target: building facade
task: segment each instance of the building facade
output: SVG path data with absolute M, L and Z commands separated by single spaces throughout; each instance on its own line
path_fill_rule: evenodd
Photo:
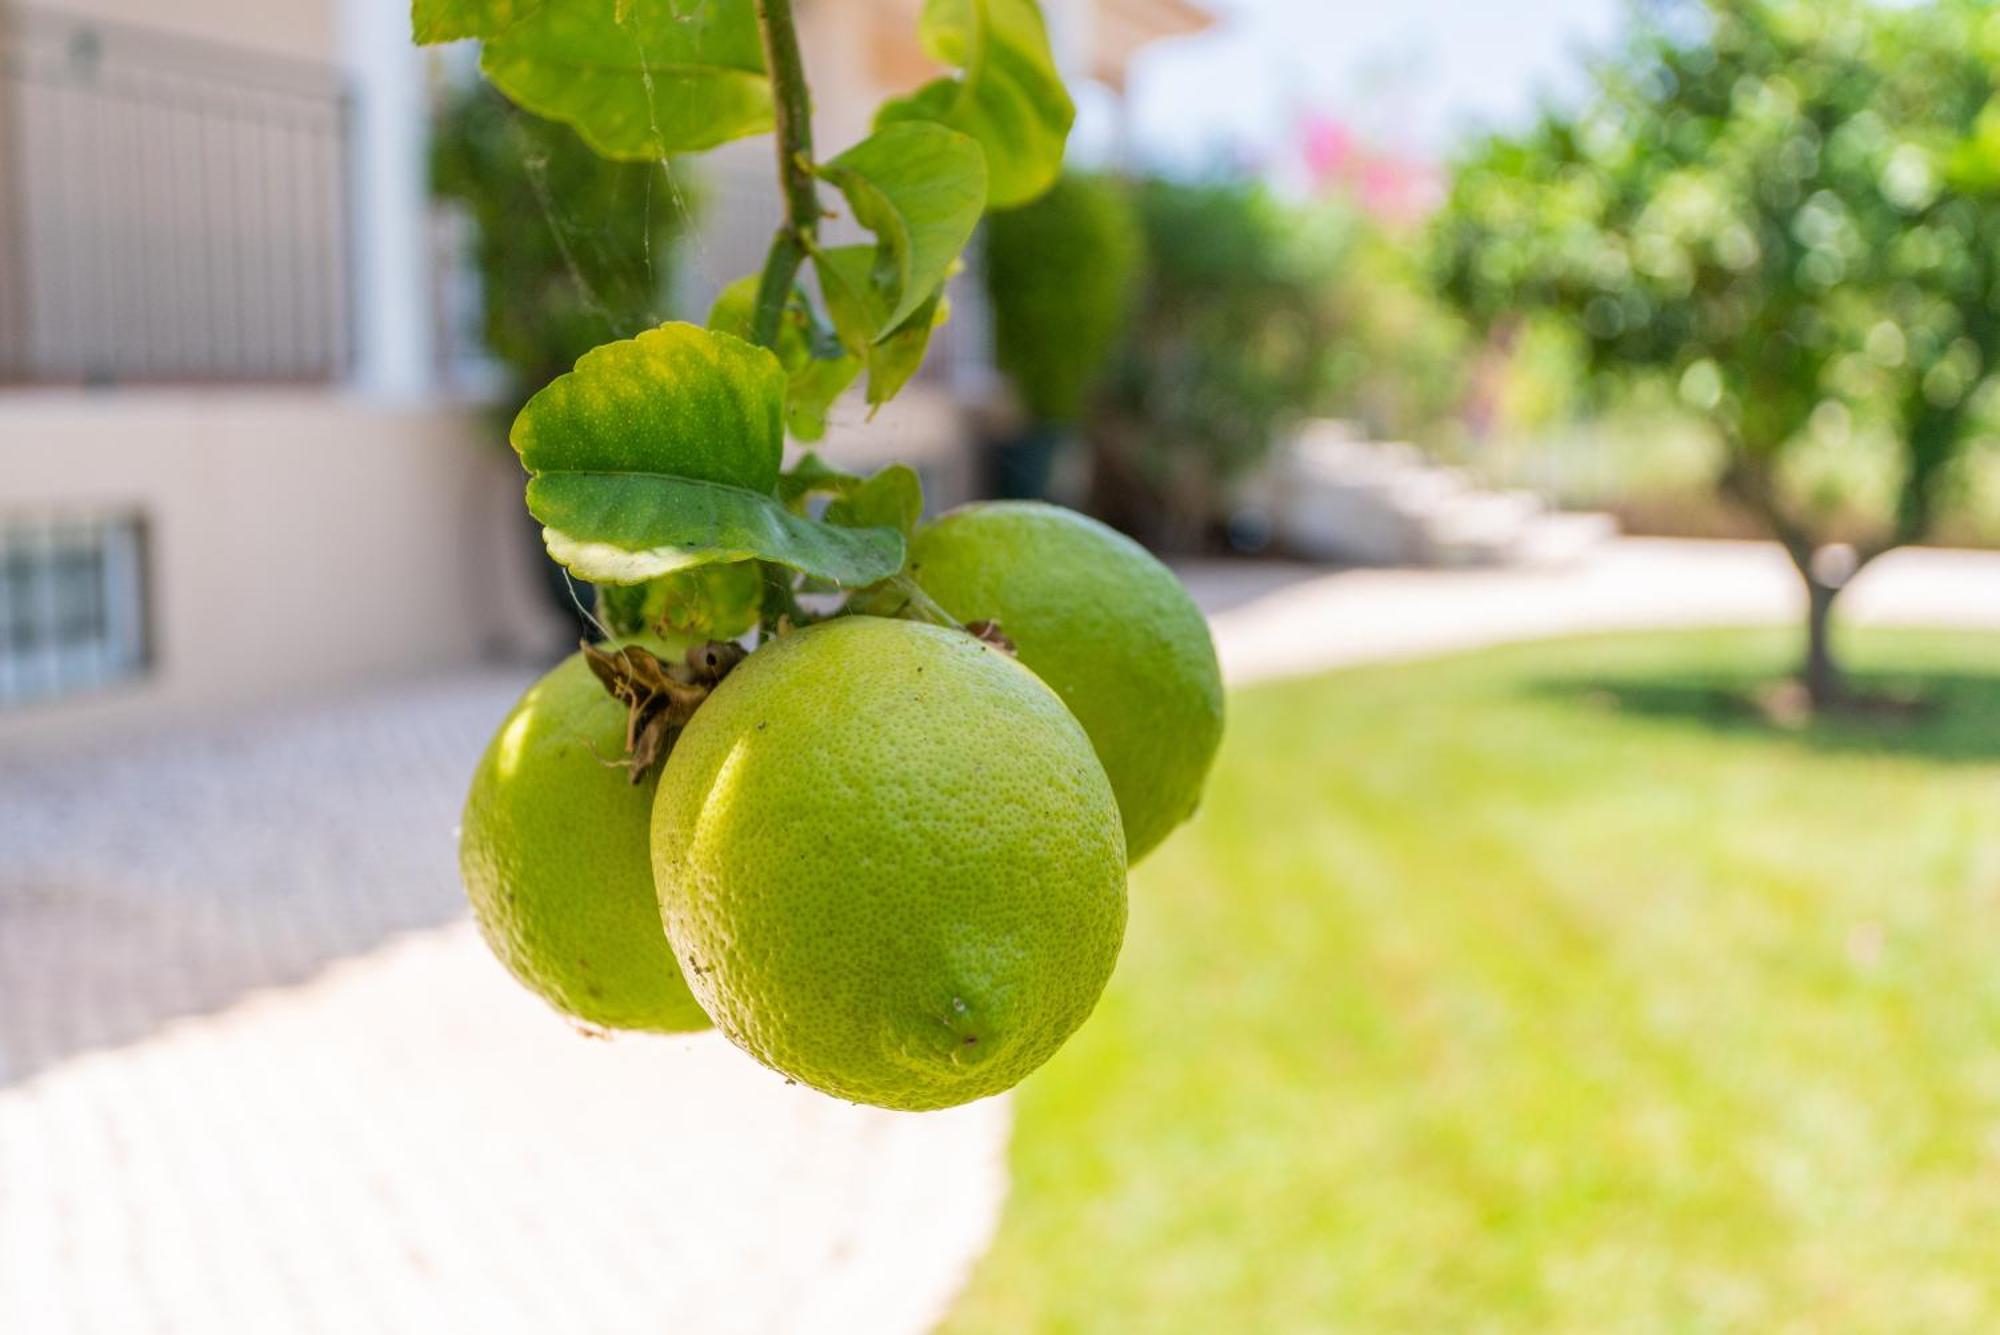
M 562 631 L 542 605 L 519 502 L 520 473 L 482 404 L 445 371 L 452 332 L 425 173 L 428 98 L 455 58 L 409 45 L 406 6 L 375 0 L 181 0 L 61 0 L 33 7 L 0 4 L 0 745 L 49 744 L 332 690 L 510 651 L 545 652 Z M 860 408 L 836 410 L 825 452 L 856 468 L 893 458 L 917 463 L 941 501 L 971 494 L 971 438 L 996 391 L 977 276 L 960 277 L 950 324 L 922 378 L 863 432 Z M 800 13 L 822 142 L 835 147 L 863 135 L 874 105 L 934 74 L 913 39 L 920 0 L 808 0 Z M 716 285 L 755 268 L 778 217 L 766 140 L 737 143 L 702 160 L 700 225 L 684 252 L 684 313 L 698 314 Z M 1059 51 L 1073 71 L 1115 84 L 1139 43 L 1201 23 L 1179 0 L 1062 0 L 1048 7 Z

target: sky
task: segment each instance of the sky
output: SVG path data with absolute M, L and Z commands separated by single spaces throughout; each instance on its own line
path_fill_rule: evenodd
M 1516 124 L 1532 112 L 1538 92 L 1575 89 L 1580 52 L 1601 49 L 1619 32 L 1626 0 L 1196 0 L 1218 16 L 1217 28 L 1197 36 L 1158 43 L 1139 55 L 1131 72 L 1128 111 L 1132 140 L 1147 160 L 1193 168 L 1218 160 L 1265 161 L 1276 146 L 1290 142 L 1303 111 L 1311 110 L 1340 116 L 1378 146 L 1431 158 L 1447 150 L 1467 126 Z M 1090 118 L 1104 134 L 1109 114 L 1099 106 Z

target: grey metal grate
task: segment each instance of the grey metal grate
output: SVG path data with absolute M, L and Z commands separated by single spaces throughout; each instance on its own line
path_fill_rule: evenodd
M 0 3 L 0 383 L 316 381 L 337 378 L 349 364 L 348 93 L 336 71 L 137 28 Z
M 0 516 L 0 709 L 95 689 L 139 675 L 147 665 L 145 547 L 144 520 L 138 514 Z

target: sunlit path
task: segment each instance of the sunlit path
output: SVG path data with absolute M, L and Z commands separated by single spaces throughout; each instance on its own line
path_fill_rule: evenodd
M 1521 639 L 1608 630 L 1800 622 L 1805 601 L 1798 579 L 1775 544 L 1630 538 L 1612 542 L 1584 562 L 1558 570 L 1435 570 L 1361 569 L 1324 573 L 1301 567 L 1262 568 L 1200 563 L 1181 571 L 1199 600 L 1227 609 L 1211 614 L 1226 677 L 1234 684 L 1351 663 L 1433 653 Z M 2000 552 L 1904 548 L 1870 566 L 1843 597 L 1837 615 L 1858 623 L 2000 629 Z

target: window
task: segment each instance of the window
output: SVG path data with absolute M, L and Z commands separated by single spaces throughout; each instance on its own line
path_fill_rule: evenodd
M 140 675 L 146 665 L 145 536 L 142 518 L 131 513 L 114 515 L 0 515 L 0 709 L 98 688 Z

